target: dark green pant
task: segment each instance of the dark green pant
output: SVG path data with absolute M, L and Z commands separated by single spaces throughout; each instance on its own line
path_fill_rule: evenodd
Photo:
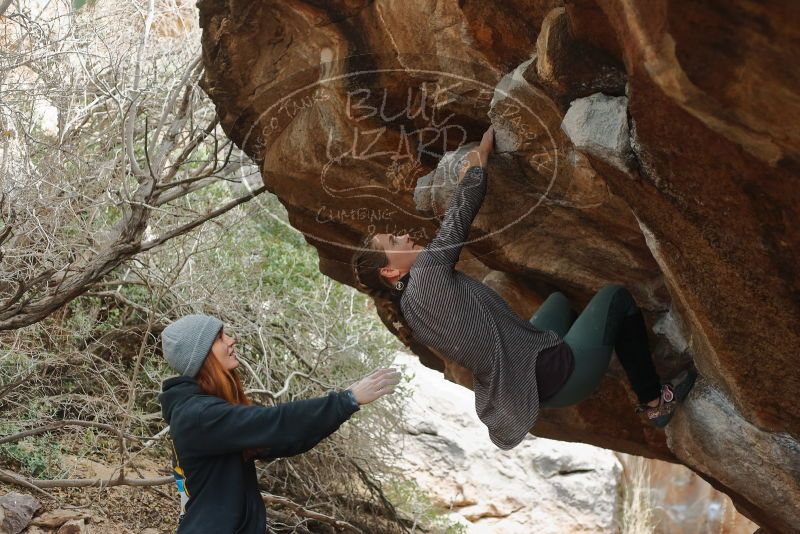
M 641 311 L 628 290 L 620 284 L 611 284 L 600 289 L 577 318 L 567 298 L 560 292 L 551 293 L 529 321 L 541 330 L 553 330 L 571 347 L 575 360 L 574 371 L 560 390 L 552 397 L 541 404 L 545 407 L 561 407 L 576 404 L 591 395 L 598 387 L 609 365 L 612 352 L 615 350 L 640 403 L 644 403 L 660 396 L 661 384 L 653 364 L 649 348 L 646 326 Z

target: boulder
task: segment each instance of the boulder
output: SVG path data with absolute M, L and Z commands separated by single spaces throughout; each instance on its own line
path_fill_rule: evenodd
M 800 189 L 796 185 L 800 161 L 800 92 L 796 68 L 800 2 L 651 0 L 551 0 L 482 2 L 340 2 L 238 2 L 199 0 L 203 36 L 204 88 L 215 103 L 223 130 L 259 165 L 264 183 L 286 207 L 291 222 L 319 252 L 321 271 L 342 283 L 354 284 L 348 264 L 355 244 L 368 232 L 408 233 L 423 245 L 434 236 L 447 201 L 446 158 L 476 141 L 490 123 L 497 127 L 497 151 L 488 162 L 489 188 L 457 268 L 477 272 L 500 271 L 536 293 L 535 302 L 560 289 L 579 312 L 597 290 L 609 283 L 625 283 L 644 311 L 657 369 L 667 379 L 693 362 L 703 376 L 698 389 L 666 432 L 646 426 L 632 411 L 635 398 L 615 361 L 594 396 L 574 407 L 543 411 L 532 433 L 685 464 L 730 495 L 739 509 L 771 532 L 795 532 L 800 510 L 797 473 L 790 465 L 800 444 L 800 367 L 796 364 L 800 337 L 800 226 Z M 410 349 L 444 377 L 470 388 L 470 375 L 429 348 L 411 340 Z M 759 460 L 743 458 L 742 438 Z
M 18 534 L 27 527 L 33 516 L 41 507 L 41 503 L 35 498 L 29 495 L 11 492 L 0 497 L 0 531 L 5 534 Z

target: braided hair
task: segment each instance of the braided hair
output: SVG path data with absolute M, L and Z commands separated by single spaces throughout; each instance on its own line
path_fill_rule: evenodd
M 403 292 L 397 289 L 380 273 L 380 269 L 388 265 L 388 258 L 384 250 L 376 246 L 372 236 L 367 236 L 363 241 L 360 248 L 354 253 L 351 264 L 355 281 L 358 289 L 372 297 L 378 310 L 379 315 L 396 334 L 399 339 L 407 346 L 411 345 L 413 338 L 412 331 L 403 317 L 400 307 L 400 298 Z

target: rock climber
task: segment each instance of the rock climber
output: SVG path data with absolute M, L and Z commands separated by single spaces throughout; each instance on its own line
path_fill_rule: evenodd
M 266 509 L 260 494 L 254 460 L 266 460 L 297 455 L 309 450 L 335 431 L 362 406 L 393 392 L 401 373 L 391 368 L 380 368 L 342 391 L 331 391 L 323 397 L 284 403 L 269 407 L 253 405 L 246 395 L 236 369 L 239 364 L 234 339 L 225 332 L 222 321 L 209 315 L 187 315 L 168 325 L 161 334 L 163 353 L 171 368 L 179 375 L 165 380 L 159 398 L 164 419 L 168 423 L 173 447 L 173 470 L 182 500 L 182 513 L 179 520 L 178 534 L 217 534 L 222 533 L 263 534 L 266 530 Z
M 686 397 L 696 378 L 696 370 L 688 369 L 671 382 L 662 383 L 652 362 L 644 316 L 628 290 L 621 284 L 609 284 L 599 290 L 578 317 L 561 291 L 550 294 L 529 321 L 520 318 L 494 290 L 454 268 L 472 223 L 483 201 L 487 187 L 486 164 L 494 146 L 494 130 L 490 126 L 477 146 L 463 158 L 458 173 L 460 181 L 452 195 L 438 233 L 426 248 L 417 244 L 407 235 L 378 234 L 367 237 L 351 259 L 355 279 L 370 295 L 390 301 L 391 321 L 411 330 L 410 337 L 434 349 L 472 372 L 477 415 L 488 428 L 491 441 L 505 451 L 519 444 L 537 420 L 540 407 L 563 407 L 578 403 L 590 396 L 601 382 L 615 349 L 638 401 L 637 411 L 650 423 L 661 428 L 669 422 L 678 403 Z

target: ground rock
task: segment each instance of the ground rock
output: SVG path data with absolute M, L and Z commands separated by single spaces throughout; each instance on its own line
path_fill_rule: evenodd
M 75 510 L 56 509 L 48 511 L 36 517 L 32 522 L 32 524 L 40 527 L 53 529 L 58 528 L 70 521 L 89 519 L 90 515 L 81 511 Z
M 74 519 L 66 522 L 57 530 L 56 534 L 88 534 L 89 530 L 85 520 L 81 519 Z
M 0 497 L 0 531 L 4 534 L 17 534 L 27 527 L 36 511 L 41 507 L 41 503 L 35 498 L 29 495 L 11 492 Z

